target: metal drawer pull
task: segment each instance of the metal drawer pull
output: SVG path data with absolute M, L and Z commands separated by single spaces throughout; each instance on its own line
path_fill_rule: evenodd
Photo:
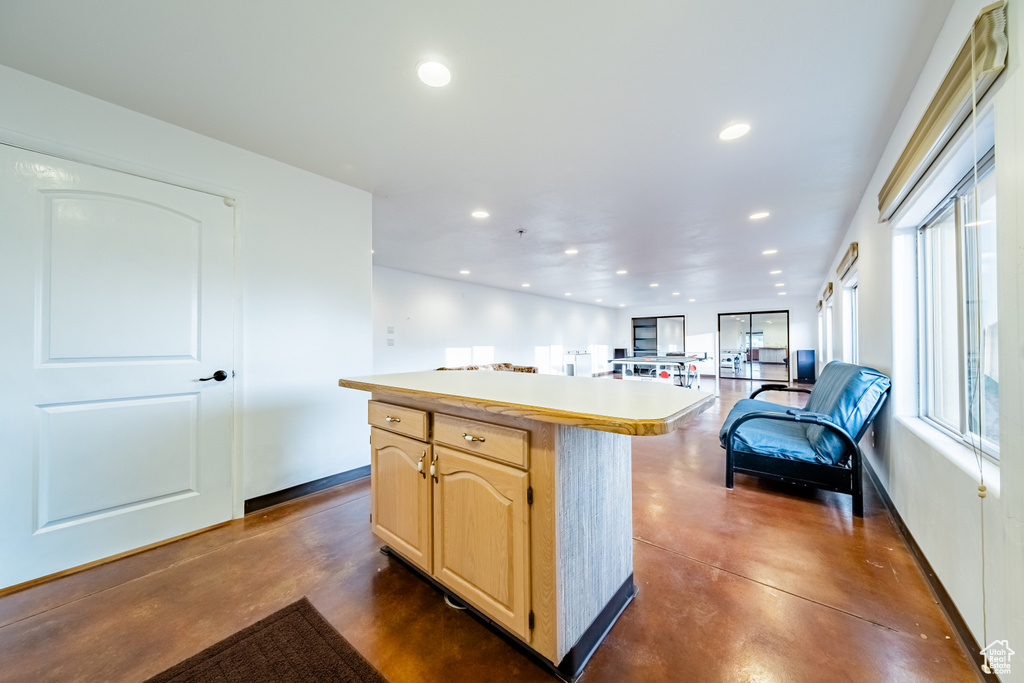
M 482 443 L 486 441 L 484 437 L 473 436 L 463 432 L 463 436 L 466 441 L 473 442 L 478 442 Z
M 397 417 L 392 417 L 388 415 L 389 416 L 385 416 L 385 421 L 389 422 L 393 422 L 397 423 L 401 422 L 401 419 Z

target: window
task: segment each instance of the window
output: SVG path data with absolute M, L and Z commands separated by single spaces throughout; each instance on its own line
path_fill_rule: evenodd
M 973 169 L 933 211 L 918 230 L 919 286 L 919 326 L 921 345 L 920 415 L 993 456 L 998 456 L 999 420 L 999 383 L 997 337 L 998 325 L 996 289 L 996 210 L 994 156 L 991 150 L 982 160 L 976 173 Z
M 825 360 L 826 364 L 830 362 L 834 359 L 833 352 L 833 307 L 831 303 L 826 306 L 825 323 Z
M 820 374 L 820 370 L 823 364 L 823 357 L 824 359 L 823 350 L 823 314 L 819 306 L 819 310 L 817 318 L 818 328 L 817 362 L 818 366 L 817 372 Z
M 844 361 L 855 364 L 859 363 L 858 299 L 858 285 L 855 275 L 844 287 L 844 300 L 843 353 Z
M 611 357 L 609 353 L 609 347 L 606 345 L 596 345 L 592 344 L 587 346 L 587 351 L 591 354 L 592 362 L 592 371 L 595 376 L 611 371 L 611 367 L 607 362 Z
M 447 347 L 445 350 L 445 367 L 460 367 L 472 364 L 472 347 Z
M 472 347 L 447 347 L 445 350 L 445 367 L 461 367 L 471 365 L 475 365 L 490 364 L 494 362 L 494 346 L 474 346 Z
M 473 364 L 483 365 L 494 363 L 494 346 L 474 346 L 472 349 Z

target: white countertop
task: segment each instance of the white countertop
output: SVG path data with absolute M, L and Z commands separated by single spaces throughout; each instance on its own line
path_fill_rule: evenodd
M 714 396 L 706 392 L 653 382 L 630 382 L 608 379 L 494 371 L 425 371 L 346 378 L 338 381 L 340 386 L 388 396 L 432 401 L 495 413 L 624 434 L 654 435 L 672 432 L 714 403 Z

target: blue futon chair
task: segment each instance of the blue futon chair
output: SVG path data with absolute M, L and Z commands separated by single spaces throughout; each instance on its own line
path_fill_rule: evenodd
M 781 384 L 766 384 L 733 407 L 720 431 L 720 443 L 726 450 L 726 487 L 732 490 L 734 471 L 771 479 L 802 484 L 853 495 L 853 515 L 863 517 L 862 456 L 858 443 L 882 407 L 889 393 L 890 379 L 883 374 L 870 368 L 834 361 L 825 366 L 813 390 L 791 387 Z M 804 409 L 798 409 L 755 399 L 762 391 L 785 391 L 811 393 Z

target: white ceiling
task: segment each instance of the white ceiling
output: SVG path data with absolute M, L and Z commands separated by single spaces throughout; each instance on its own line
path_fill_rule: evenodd
M 611 306 L 762 298 L 783 281 L 788 297 L 813 298 L 953 0 L 810 0 L 493 2 L 208 0 L 69 2 L 65 0 L 4 0 L 0 5 L 0 63 L 374 193 L 374 264 L 516 290 L 529 281 L 531 292 Z M 454 75 L 448 88 L 432 89 L 415 79 L 416 64 L 432 56 L 446 62 Z M 718 141 L 716 132 L 735 120 L 751 123 L 751 134 L 733 143 Z M 763 222 L 747 220 L 758 209 L 772 212 Z M 485 221 L 469 217 L 479 207 L 492 213 Z

